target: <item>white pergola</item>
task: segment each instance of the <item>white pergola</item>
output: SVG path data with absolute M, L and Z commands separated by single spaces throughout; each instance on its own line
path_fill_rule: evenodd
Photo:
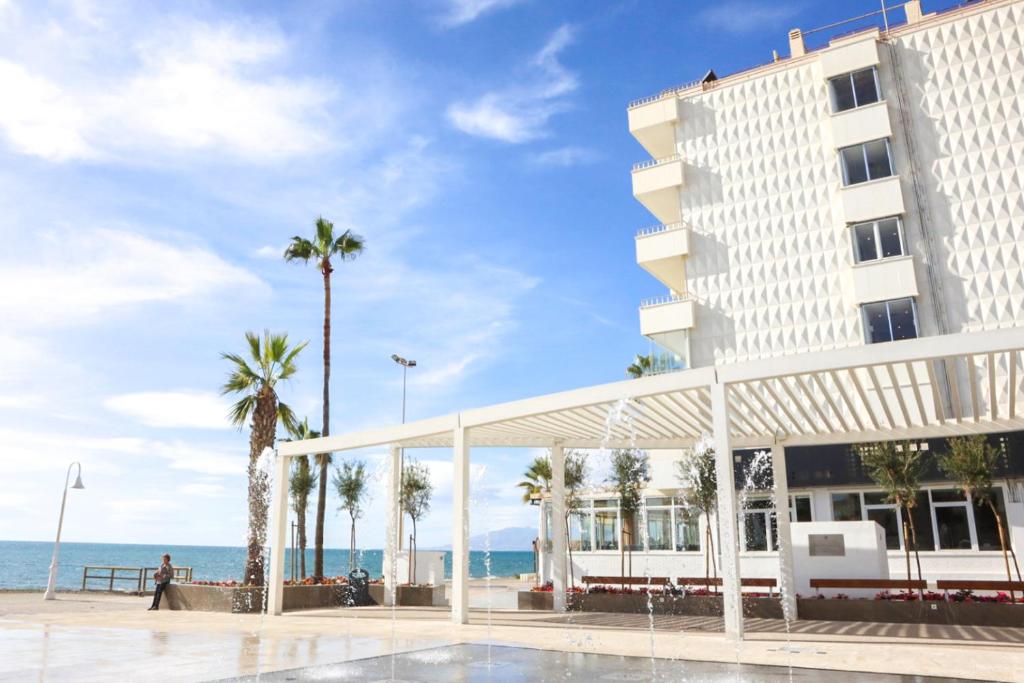
M 662 449 L 685 448 L 710 435 L 717 455 L 718 519 L 732 521 L 720 526 L 725 626 L 727 634 L 742 638 L 737 512 L 732 449 L 761 447 L 771 449 L 777 500 L 787 500 L 785 446 L 941 437 L 1024 429 L 1024 413 L 1019 408 L 1024 327 L 916 339 L 682 371 L 584 388 L 475 409 L 391 427 L 278 444 L 272 520 L 269 612 L 281 615 L 288 503 L 287 484 L 290 458 L 301 455 L 347 451 L 386 444 L 390 446 L 389 512 L 384 568 L 387 597 L 394 585 L 398 522 L 399 449 L 450 447 L 454 453 L 452 618 L 455 623 L 468 623 L 469 464 L 472 447 L 550 447 L 553 477 L 551 497 L 554 519 L 564 514 L 564 448 L 617 448 Z M 552 525 L 552 574 L 556 612 L 565 610 L 567 536 L 563 525 Z M 793 586 L 788 515 L 778 515 L 779 555 L 782 586 Z M 795 596 L 788 590 L 784 596 L 795 615 Z

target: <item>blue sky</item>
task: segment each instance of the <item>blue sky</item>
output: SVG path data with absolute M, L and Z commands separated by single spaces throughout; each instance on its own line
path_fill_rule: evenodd
M 637 331 L 636 303 L 661 287 L 633 263 L 633 234 L 655 220 L 631 197 L 629 166 L 646 155 L 626 131 L 626 102 L 701 76 L 710 67 L 722 75 L 769 60 L 773 47 L 785 55 L 788 28 L 811 27 L 876 8 L 869 0 L 827 3 L 483 0 L 168 3 L 0 1 L 0 371 L 0 539 L 46 540 L 53 535 L 62 472 L 70 460 L 82 460 L 87 491 L 75 492 L 64 534 L 67 540 L 241 545 L 245 523 L 244 478 L 248 434 L 227 427 L 217 390 L 227 368 L 218 353 L 242 349 L 244 331 L 270 328 L 310 342 L 296 379 L 281 389 L 282 398 L 319 425 L 321 285 L 315 269 L 282 263 L 280 254 L 292 234 L 308 234 L 318 213 L 365 236 L 367 253 L 335 274 L 332 427 L 334 433 L 398 421 L 402 375 L 388 357 L 395 352 L 420 361 L 408 379 L 410 419 L 621 378 L 633 354 L 649 348 Z M 514 485 L 533 452 L 488 450 L 475 453 L 474 472 L 479 510 L 473 532 L 535 523 L 536 511 L 520 504 Z M 450 542 L 450 469 L 443 453 L 422 453 L 436 475 L 435 513 L 421 525 L 421 546 Z M 367 545 L 380 547 L 383 489 L 378 482 L 362 530 Z M 330 504 L 328 545 L 345 544 L 345 524 Z M 376 467 L 382 453 L 363 453 Z

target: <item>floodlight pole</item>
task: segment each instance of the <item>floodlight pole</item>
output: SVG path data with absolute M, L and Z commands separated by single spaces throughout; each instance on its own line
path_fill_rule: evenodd
M 401 550 L 402 546 L 404 525 L 404 518 L 401 507 L 401 494 L 402 484 L 404 477 L 404 447 L 399 449 L 399 496 L 397 501 L 398 509 L 398 546 L 397 550 Z M 401 357 L 396 354 L 392 354 L 391 359 L 403 367 L 403 381 L 401 422 L 404 426 L 406 419 L 406 404 L 407 372 L 408 368 L 417 366 L 417 361 Z
M 81 479 L 81 466 L 79 462 L 73 462 L 69 466 L 67 471 L 65 485 L 62 497 L 56 539 L 50 566 L 47 588 L 44 594 L 44 600 L 55 600 L 59 551 L 63 519 L 66 505 L 67 492 L 69 487 L 70 475 L 71 469 L 77 466 L 76 482 L 69 488 L 78 489 L 84 489 Z

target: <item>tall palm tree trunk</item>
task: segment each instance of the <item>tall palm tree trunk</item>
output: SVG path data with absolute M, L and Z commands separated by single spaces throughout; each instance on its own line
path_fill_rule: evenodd
M 329 261 L 325 260 L 322 269 L 324 281 L 323 367 L 323 395 L 322 436 L 329 436 L 329 390 L 330 366 L 331 297 L 331 269 Z M 318 579 L 323 578 L 324 540 L 324 531 L 328 477 L 329 454 L 322 454 L 318 459 L 320 464 L 318 502 L 315 535 L 315 547 L 314 576 Z
M 277 417 L 277 398 L 272 390 L 264 389 L 258 397 L 253 415 L 253 425 L 250 437 L 250 461 L 248 467 L 249 484 L 248 489 L 249 525 L 247 543 L 247 555 L 243 585 L 264 586 L 264 560 L 263 551 L 266 544 L 269 488 L 268 473 L 259 468 L 258 462 L 264 449 L 274 445 Z

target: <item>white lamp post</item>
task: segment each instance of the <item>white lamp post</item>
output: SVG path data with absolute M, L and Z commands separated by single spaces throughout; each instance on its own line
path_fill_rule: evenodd
M 408 368 L 417 366 L 417 361 L 401 357 L 396 354 L 392 354 L 391 359 L 403 367 L 402 417 L 402 424 L 405 424 L 406 418 L 406 397 L 407 375 Z M 401 499 L 399 496 L 398 545 L 398 549 L 401 550 L 403 545 L 404 517 L 401 508 Z M 404 448 L 400 448 L 399 468 L 399 490 L 401 491 L 402 478 L 404 475 Z
M 62 526 L 65 508 L 71 469 L 77 466 L 76 482 L 69 488 L 76 489 L 85 489 L 81 477 L 81 466 L 79 462 L 74 462 L 68 467 L 61 505 L 56 540 L 50 567 L 48 583 L 46 591 L 44 595 L 44 600 L 54 600 L 56 596 L 55 594 L 57 578 L 58 559 Z

